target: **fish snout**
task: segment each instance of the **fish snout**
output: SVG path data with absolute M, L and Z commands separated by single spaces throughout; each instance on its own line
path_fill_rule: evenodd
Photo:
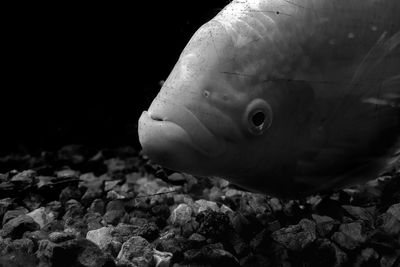
M 188 108 L 164 101 L 160 102 L 153 102 L 148 111 L 144 111 L 139 120 L 138 126 L 139 140 L 142 146 L 144 152 L 154 162 L 174 170 L 187 171 L 193 171 L 194 168 L 198 168 L 199 162 L 221 155 L 225 150 L 226 145 L 224 140 L 219 140 Z

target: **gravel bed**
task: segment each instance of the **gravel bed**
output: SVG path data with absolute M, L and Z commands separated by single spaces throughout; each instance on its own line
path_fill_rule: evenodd
M 298 200 L 284 200 L 237 190 L 225 180 L 200 178 L 168 171 L 152 164 L 136 150 L 130 147 L 114 149 L 93 149 L 71 144 L 56 151 L 45 151 L 37 155 L 14 154 L 0 158 L 0 266 L 148 266 L 167 267 L 198 266 L 376 266 L 389 267 L 400 266 L 400 173 L 389 173 L 365 184 L 343 190 L 327 195 L 317 195 Z

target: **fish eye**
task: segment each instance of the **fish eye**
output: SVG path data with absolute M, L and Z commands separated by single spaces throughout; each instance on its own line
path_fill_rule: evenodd
M 247 106 L 245 114 L 245 121 L 251 134 L 260 135 L 267 129 L 271 126 L 272 120 L 272 110 L 269 104 L 265 101 L 261 99 L 255 99 Z

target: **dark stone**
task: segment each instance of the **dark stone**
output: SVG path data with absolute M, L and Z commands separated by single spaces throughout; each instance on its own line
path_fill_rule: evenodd
M 114 226 L 121 222 L 125 222 L 129 220 L 129 217 L 127 213 L 123 210 L 109 210 L 111 211 L 107 211 L 103 216 L 104 221 L 108 224 L 114 225 Z
M 44 198 L 42 195 L 35 193 L 28 193 L 28 194 L 22 201 L 25 207 L 26 207 L 31 211 L 36 209 L 40 207 L 42 204 L 44 200 Z
M 5 198 L 0 200 L 0 222 L 4 221 L 3 220 L 3 217 L 7 211 L 12 205 L 13 204 L 13 200 L 10 198 Z
M 77 200 L 79 201 L 81 198 L 81 193 L 78 188 L 77 186 L 67 186 L 61 191 L 60 196 L 59 198 L 60 202 L 64 203 L 72 199 Z
M 3 237 L 10 237 L 13 239 L 17 239 L 22 237 L 25 232 L 30 231 L 35 231 L 40 229 L 40 226 L 30 217 L 26 215 L 21 215 L 17 217 L 13 219 L 12 219 L 5 224 L 3 225 L 2 234 Z
M 48 238 L 51 242 L 58 243 L 64 242 L 75 238 L 76 236 L 74 234 L 65 232 L 53 232 L 48 235 Z
M 302 219 L 297 225 L 292 225 L 286 228 L 281 229 L 272 233 L 271 237 L 277 242 L 281 244 L 287 248 L 294 251 L 300 251 L 311 244 L 316 238 L 316 226 L 314 222 L 310 220 L 306 219 Z
M 134 264 L 137 266 L 149 266 L 153 259 L 153 251 L 149 242 L 145 239 L 141 237 L 137 236 L 133 236 L 124 243 L 116 259 L 121 262 L 129 262 Z
M 20 209 L 11 210 L 7 211 L 4 215 L 2 224 L 4 225 L 5 224 L 12 219 L 13 219 L 21 215 L 24 215 L 29 211 L 24 208 L 20 208 Z
M 316 224 L 316 229 L 318 234 L 322 237 L 326 237 L 330 236 L 333 232 L 337 230 L 340 224 L 340 222 L 335 220 L 328 216 L 322 216 L 315 214 L 313 214 L 312 217 Z
M 38 265 L 39 263 L 37 259 L 34 255 L 25 253 L 20 251 L 15 251 L 3 256 L 0 256 L 0 266 L 7 267 L 32 267 L 41 266 L 45 267 L 45 265 Z
M 347 255 L 336 245 L 327 239 L 317 239 L 314 243 L 303 252 L 303 256 L 304 256 L 307 263 L 306 266 L 311 266 L 315 267 L 324 266 L 343 266 L 348 260 Z
M 184 252 L 194 247 L 198 247 L 198 244 L 185 238 L 181 237 L 174 237 L 172 236 L 171 238 L 158 240 L 156 244 L 156 249 L 160 251 L 163 251 L 172 253 L 173 255 L 172 261 L 175 262 L 181 262 L 184 258 Z
M 102 215 L 104 214 L 105 204 L 103 200 L 101 199 L 95 199 L 91 204 L 88 210 L 89 212 L 98 213 Z
M 108 202 L 106 206 L 106 211 L 118 210 L 122 210 L 125 211 L 123 202 L 120 200 L 112 200 Z
M 63 217 L 64 221 L 65 220 L 72 218 L 78 218 L 83 216 L 85 212 L 84 208 L 81 203 L 74 199 L 70 199 L 72 200 L 68 200 L 65 205 L 65 211 L 66 211 Z
M 196 217 L 196 221 L 200 224 L 197 232 L 207 238 L 218 239 L 223 238 L 228 231 L 232 229 L 232 225 L 229 218 L 226 214 L 220 212 L 216 212 L 208 209 L 203 212 L 199 213 Z
M 159 235 L 159 229 L 155 223 L 150 223 L 143 225 L 137 229 L 136 234 L 136 235 L 140 236 L 144 238 L 150 242 L 154 241 Z
M 87 225 L 88 231 L 98 229 L 102 227 L 103 227 L 102 221 L 103 219 L 100 213 L 92 213 L 90 212 L 85 215 L 83 219 L 86 223 Z
M 240 266 L 238 260 L 230 253 L 220 248 L 215 247 L 212 245 L 207 245 L 199 249 L 195 249 L 189 250 L 184 253 L 184 263 L 192 265 L 193 264 L 209 264 L 212 266 Z
M 23 238 L 21 239 L 17 239 L 12 242 L 13 250 L 16 251 L 20 251 L 27 254 L 33 254 L 35 249 L 35 245 L 33 241 L 31 239 L 27 238 Z
M 98 246 L 92 242 L 86 239 L 75 239 L 60 243 L 53 247 L 52 254 L 52 258 L 51 256 L 53 266 L 61 266 L 59 267 L 68 266 L 96 267 L 110 267 L 115 266 L 113 259 L 102 252 Z
M 240 266 L 245 267 L 266 267 L 273 266 L 271 262 L 268 259 L 268 258 L 261 254 L 251 254 L 247 256 L 246 256 L 240 260 Z
M 340 246 L 347 249 L 352 250 L 358 247 L 366 241 L 366 237 L 362 224 L 359 222 L 350 222 L 352 223 L 347 223 L 340 225 L 339 230 L 339 231 L 334 233 L 332 236 L 332 240 Z
M 55 231 L 62 231 L 64 230 L 64 226 L 62 222 L 58 220 L 57 220 L 50 222 L 45 225 L 42 229 L 44 231 L 49 233 Z
M 342 205 L 343 209 L 354 219 L 363 221 L 368 227 L 372 228 L 374 224 L 374 219 L 373 214 L 372 214 L 367 210 L 364 208 L 355 206 L 347 205 Z

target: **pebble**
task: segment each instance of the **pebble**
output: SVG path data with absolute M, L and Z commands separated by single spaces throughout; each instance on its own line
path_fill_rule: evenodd
M 226 234 L 232 229 L 232 225 L 229 218 L 226 214 L 208 209 L 196 215 L 196 220 L 199 224 L 197 232 L 203 235 L 207 238 L 217 239 L 222 237 Z
M 277 242 L 281 244 L 287 248 L 294 251 L 300 251 L 312 243 L 316 238 L 316 224 L 312 221 L 308 219 L 303 219 L 296 225 L 292 225 L 288 227 L 278 230 L 272 233 L 271 237 Z
M 27 214 L 29 216 L 38 224 L 39 224 L 40 228 L 42 228 L 47 224 L 53 221 L 54 221 L 55 217 L 53 213 L 51 212 L 47 212 L 45 207 L 41 207 Z
M 87 232 L 86 238 L 94 243 L 99 246 L 99 247 L 103 252 L 107 252 L 111 254 L 112 255 L 117 256 L 122 245 L 122 243 L 118 241 L 113 236 L 114 227 L 110 226 L 108 227 L 103 227 L 99 229 L 90 231 Z
M 77 237 L 74 234 L 65 232 L 53 232 L 49 234 L 48 237 L 50 241 L 56 243 L 60 243 L 66 241 L 71 240 Z
M 168 252 L 162 252 L 154 249 L 153 251 L 154 255 L 153 254 L 155 265 L 155 267 L 169 267 L 173 254 Z
M 193 211 L 191 207 L 186 204 L 182 203 L 183 204 L 179 204 L 172 212 L 170 218 L 172 224 L 178 226 L 180 225 L 181 226 L 187 223 L 191 220 L 191 218 Z
M 1 232 L 1 236 L 6 237 L 11 237 L 12 239 L 16 239 L 21 238 L 24 233 L 28 231 L 32 232 L 33 231 L 39 230 L 40 226 L 29 216 L 25 215 L 21 215 L 17 217 L 10 220 L 5 224 L 4 223 L 3 228 Z
M 21 209 L 11 210 L 7 211 L 4 215 L 2 224 L 4 225 L 5 224 L 12 219 L 13 219 L 21 215 L 28 213 L 28 210 L 24 208 L 19 208 Z
M 352 250 L 358 247 L 366 241 L 366 236 L 363 232 L 363 228 L 361 222 L 357 222 L 345 223 L 341 225 L 340 224 L 339 231 L 334 233 L 332 236 L 332 240 L 336 243 L 341 247 L 347 249 Z
M 208 209 L 210 209 L 217 212 L 220 210 L 217 204 L 218 203 L 212 202 L 214 201 L 209 201 L 202 199 L 195 201 L 195 204 L 198 205 L 198 209 L 196 210 L 196 214 L 200 213 Z
M 133 236 L 127 240 L 122 246 L 120 251 L 117 257 L 117 261 L 121 263 L 128 262 L 132 263 L 137 266 L 149 266 L 153 259 L 153 255 L 154 253 L 149 242 L 145 239 L 139 236 Z
M 387 213 L 391 214 L 393 216 L 400 222 L 400 203 L 398 203 L 393 205 L 388 208 Z

